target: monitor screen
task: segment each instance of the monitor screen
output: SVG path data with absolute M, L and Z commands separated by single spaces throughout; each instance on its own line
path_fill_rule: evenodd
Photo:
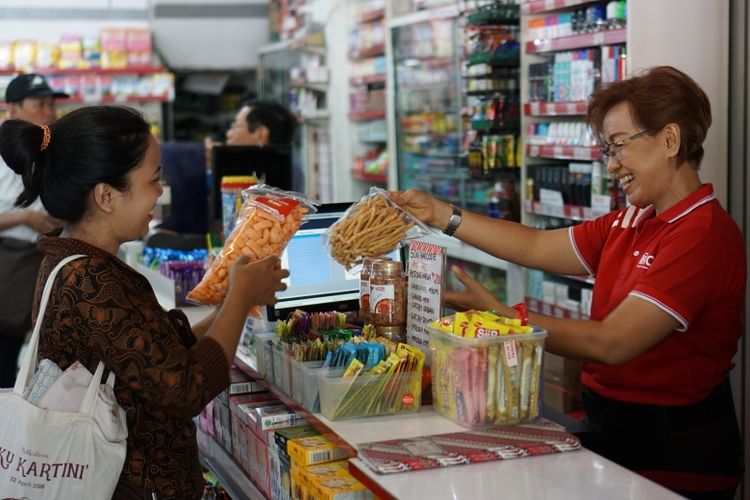
M 316 213 L 305 217 L 306 221 L 289 242 L 281 258 L 282 266 L 290 271 L 290 275 L 285 281 L 288 287 L 285 291 L 276 293 L 278 302 L 275 306 L 275 310 L 299 308 L 304 309 L 314 306 L 324 306 L 353 300 L 358 302 L 359 294 L 359 270 L 348 271 L 331 257 L 323 242 L 323 232 L 341 217 L 350 204 L 323 204 Z M 397 250 L 388 255 L 395 260 L 400 260 L 400 252 Z M 336 308 L 331 306 L 328 310 Z

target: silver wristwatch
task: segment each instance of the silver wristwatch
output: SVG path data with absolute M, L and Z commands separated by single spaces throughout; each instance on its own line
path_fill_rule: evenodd
M 443 233 L 449 236 L 453 236 L 453 235 L 459 226 L 462 220 L 462 209 L 451 204 L 452 214 L 445 229 L 444 228 Z

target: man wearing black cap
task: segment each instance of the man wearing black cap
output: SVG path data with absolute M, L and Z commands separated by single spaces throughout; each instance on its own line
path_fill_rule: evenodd
M 30 328 L 30 313 L 37 272 L 42 256 L 37 250 L 35 242 L 38 234 L 49 232 L 59 224 L 47 215 L 39 198 L 27 208 L 16 207 L 14 202 L 23 189 L 21 177 L 16 174 L 0 160 L 0 388 L 12 387 L 15 380 L 18 355 L 27 332 Z M 49 125 L 56 119 L 55 98 L 68 98 L 67 94 L 53 91 L 43 77 L 37 74 L 24 74 L 16 77 L 7 85 L 5 96 L 7 107 L 6 118 L 23 120 L 40 126 Z

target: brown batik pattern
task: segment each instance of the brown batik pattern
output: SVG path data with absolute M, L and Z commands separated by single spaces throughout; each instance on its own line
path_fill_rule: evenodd
M 176 309 L 168 312 L 161 308 L 148 281 L 130 267 L 109 253 L 78 240 L 46 236 L 39 239 L 39 247 L 46 255 L 40 271 L 34 305 L 35 318 L 43 286 L 52 268 L 64 257 L 75 254 L 87 255 L 66 265 L 59 273 L 43 321 L 40 340 L 39 359 L 50 358 L 64 370 L 78 359 L 93 373 L 100 359 L 116 375 L 115 392 L 118 402 L 126 410 L 128 428 L 127 455 L 120 481 L 126 481 L 147 492 L 156 492 L 159 498 L 200 498 L 203 482 L 198 456 L 195 426 L 192 419 L 212 399 L 228 385 L 228 367 L 221 347 L 210 338 L 196 339 L 184 314 Z

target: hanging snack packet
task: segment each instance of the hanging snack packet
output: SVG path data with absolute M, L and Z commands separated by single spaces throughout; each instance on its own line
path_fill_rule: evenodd
M 189 300 L 202 304 L 214 305 L 222 302 L 228 290 L 228 282 L 229 266 L 242 255 L 247 255 L 254 261 L 273 255 L 280 256 L 290 239 L 303 223 L 303 216 L 308 213 L 315 212 L 317 204 L 301 194 L 282 190 L 265 185 L 251 186 L 242 192 L 243 202 L 234 228 L 226 241 L 221 253 L 214 261 L 202 280 L 187 296 Z M 253 307 L 249 313 L 259 318 L 261 310 L 257 307 Z
M 369 193 L 349 208 L 337 222 L 327 229 L 323 236 L 332 257 L 338 262 L 348 269 L 361 262 L 363 257 L 375 257 L 387 254 L 402 246 L 403 242 L 432 234 L 438 234 L 435 230 L 418 221 L 390 199 L 386 191 L 372 186 Z

